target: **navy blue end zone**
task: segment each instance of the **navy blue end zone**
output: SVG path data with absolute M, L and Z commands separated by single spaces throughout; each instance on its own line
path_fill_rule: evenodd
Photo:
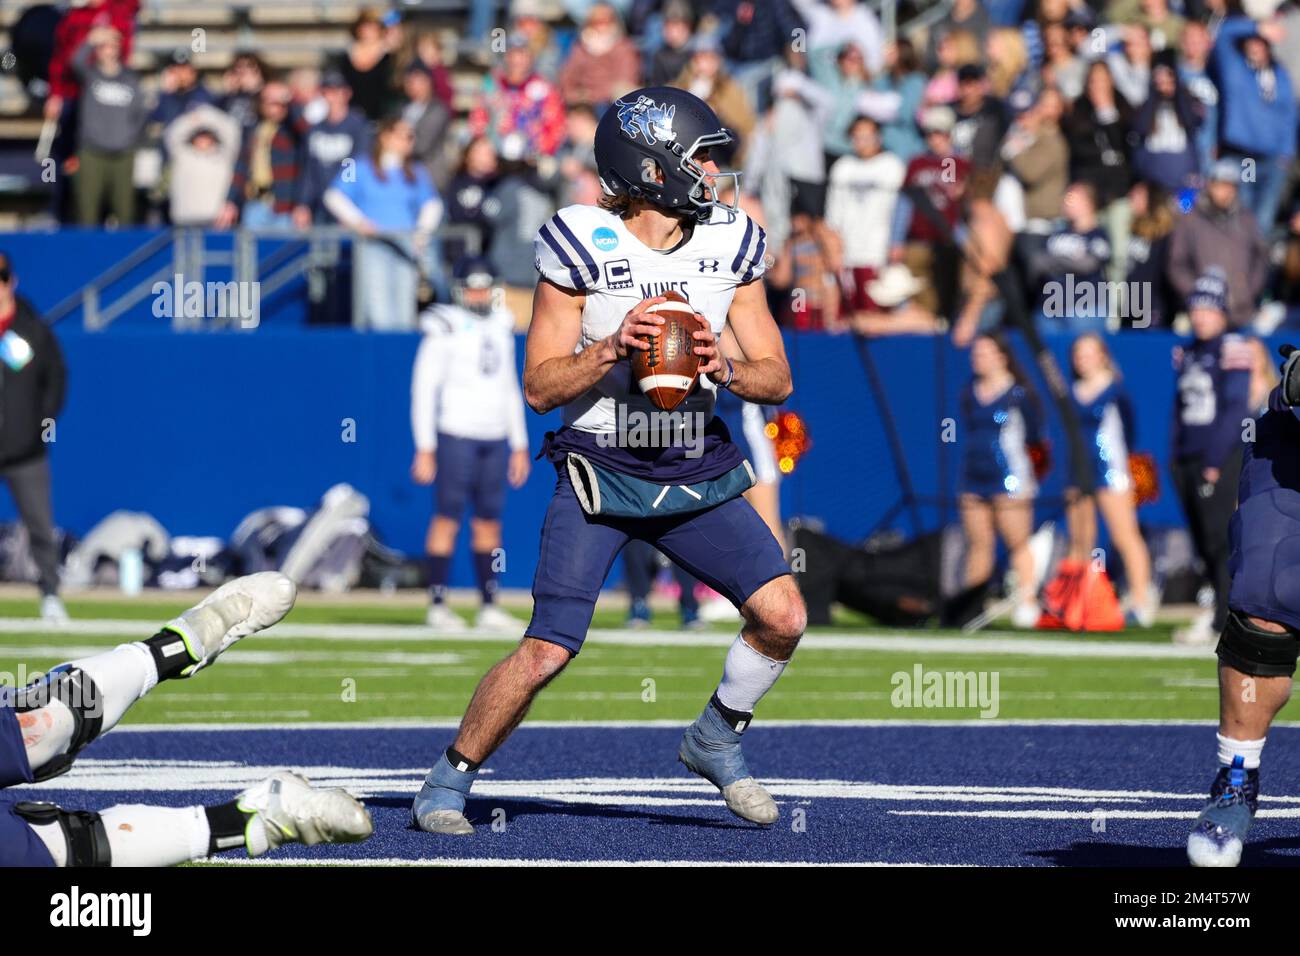
M 680 727 L 524 726 L 487 766 L 467 810 L 478 831 L 471 837 L 432 836 L 408 829 L 410 802 L 430 761 L 450 739 L 452 731 L 413 728 L 118 732 L 100 740 L 71 773 L 44 786 L 8 789 L 5 799 L 50 799 L 72 808 L 139 802 L 179 805 L 217 802 L 276 768 L 295 768 L 322 784 L 348 786 L 364 798 L 375 818 L 376 836 L 361 846 L 308 848 L 292 846 L 266 859 L 300 860 L 657 861 L 1113 866 L 1183 866 L 1185 837 L 1214 772 L 1213 725 L 1040 725 L 994 722 L 972 725 L 757 726 L 745 738 L 751 769 L 773 790 L 783 816 L 769 831 L 747 825 L 726 811 L 717 793 L 674 762 Z M 1284 727 L 1272 733 L 1263 770 L 1264 799 L 1244 865 L 1300 864 L 1300 786 L 1296 785 L 1297 728 Z

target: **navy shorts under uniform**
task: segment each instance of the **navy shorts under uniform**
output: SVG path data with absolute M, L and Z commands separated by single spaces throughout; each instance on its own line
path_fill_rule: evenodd
M 1254 442 L 1245 442 L 1238 493 L 1239 505 L 1229 524 L 1231 553 L 1228 567 L 1232 578 L 1228 604 L 1233 611 L 1300 629 L 1300 423 L 1292 412 L 1271 402 L 1271 410 L 1258 419 Z
M 459 520 L 463 518 L 467 503 L 473 503 L 473 516 L 485 520 L 499 520 L 503 512 L 510 450 L 507 440 L 482 440 L 439 434 L 436 453 L 437 473 L 435 482 L 436 512 L 438 516 Z
M 534 611 L 526 635 L 561 645 L 576 655 L 585 639 L 598 595 L 617 555 L 630 539 L 644 540 L 739 607 L 766 582 L 791 572 L 783 553 L 767 525 L 742 496 L 704 511 L 642 519 L 589 516 L 582 509 L 566 474 L 561 470 L 542 528 L 539 558 L 533 586 Z
M 12 802 L 0 801 L 0 867 L 51 867 L 55 864 L 46 847 L 27 823 L 15 813 Z M 9 698 L 12 689 L 0 688 L 0 788 L 32 782 L 33 777 L 28 762 L 16 714 Z

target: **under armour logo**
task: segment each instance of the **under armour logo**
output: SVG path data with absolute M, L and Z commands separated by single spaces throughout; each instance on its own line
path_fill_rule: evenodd
M 710 272 L 715 273 L 719 271 L 720 261 L 717 259 L 702 259 L 698 261 L 700 273 Z

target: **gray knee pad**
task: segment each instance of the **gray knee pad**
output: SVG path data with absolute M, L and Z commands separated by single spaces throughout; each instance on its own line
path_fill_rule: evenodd
M 71 710 L 74 720 L 73 736 L 67 752 L 51 760 L 40 768 L 33 768 L 34 779 L 39 782 L 61 775 L 70 769 L 78 753 L 99 736 L 102 729 L 103 717 L 102 701 L 99 690 L 92 679 L 78 668 L 57 669 L 16 692 L 14 702 L 16 713 L 28 712 L 47 706 L 52 700 L 58 700 Z
M 58 823 L 67 842 L 67 866 L 72 867 L 111 867 L 111 849 L 100 814 L 88 811 L 66 811 L 51 803 L 43 802 L 21 802 L 14 807 L 14 812 L 32 826 L 43 826 Z
M 1276 633 L 1256 627 L 1244 615 L 1231 611 L 1217 647 L 1217 654 L 1221 663 L 1251 676 L 1272 677 L 1290 677 L 1294 675 L 1300 651 L 1300 638 L 1293 629 L 1288 628 L 1286 632 Z

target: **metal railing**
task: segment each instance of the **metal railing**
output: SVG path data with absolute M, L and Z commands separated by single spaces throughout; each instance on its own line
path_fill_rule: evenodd
M 177 279 L 204 284 L 212 270 L 221 270 L 243 289 L 256 282 L 259 296 L 264 300 L 305 276 L 310 291 L 323 273 L 345 266 L 344 248 L 361 238 L 392 242 L 395 248 L 410 241 L 410 232 L 387 232 L 365 237 L 338 226 L 315 226 L 305 230 L 289 227 L 269 226 L 224 232 L 196 227 L 175 227 L 164 230 L 44 312 L 46 320 L 52 323 L 69 318 L 80 308 L 84 329 L 99 332 L 153 295 L 159 282 L 170 286 Z M 439 229 L 435 238 L 441 242 L 458 241 L 469 255 L 481 252 L 479 231 L 466 225 L 448 224 Z M 171 322 L 175 330 L 234 326 L 231 315 L 193 317 L 180 308 L 172 309 Z M 352 278 L 351 313 L 354 319 L 362 313 L 364 259 L 353 256 L 350 263 Z M 121 290 L 111 289 L 142 269 L 149 270 Z M 212 238 L 229 237 L 229 249 L 212 245 Z M 412 256 L 412 267 L 420 267 Z

